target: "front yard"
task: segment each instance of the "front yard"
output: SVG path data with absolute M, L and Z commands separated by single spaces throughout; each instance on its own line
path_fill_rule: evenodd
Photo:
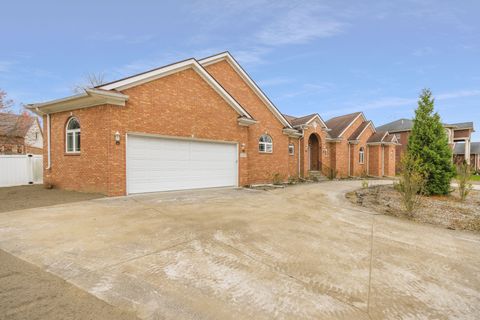
M 423 197 L 419 208 L 414 211 L 412 215 L 406 213 L 403 206 L 400 193 L 393 188 L 390 184 L 389 186 L 378 186 L 361 189 L 348 193 L 347 197 L 352 203 L 378 211 L 388 215 L 405 218 L 424 223 L 439 225 L 451 229 L 455 229 L 475 231 L 480 231 L 480 191 L 472 190 L 470 194 L 464 202 L 460 201 L 456 191 L 447 196 L 439 196 Z
M 356 207 L 345 201 L 345 192 L 360 188 L 360 181 L 335 181 L 316 184 L 308 184 L 267 191 L 224 189 L 161 193 L 91 200 L 54 206 L 0 213 L 0 248 L 61 278 L 125 312 L 131 312 L 144 319 L 393 319 L 412 317 L 435 318 L 479 319 L 480 313 L 480 258 L 478 254 L 480 235 L 467 232 L 448 230 L 376 214 L 370 210 Z M 47 296 L 29 305 L 39 313 L 50 309 Z M 0 315 L 8 312 L 8 306 L 0 303 Z M 377 181 L 384 184 L 390 181 Z

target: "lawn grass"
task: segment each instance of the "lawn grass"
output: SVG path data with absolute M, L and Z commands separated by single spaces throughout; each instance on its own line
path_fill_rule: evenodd
M 472 181 L 476 181 L 480 182 L 480 175 L 472 175 L 471 180 Z

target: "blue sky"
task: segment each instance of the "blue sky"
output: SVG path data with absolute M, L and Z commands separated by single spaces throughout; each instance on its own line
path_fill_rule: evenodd
M 0 23 L 0 86 L 18 103 L 38 102 L 70 95 L 74 86 L 83 83 L 87 73 L 103 73 L 106 80 L 112 80 L 193 56 L 199 58 L 227 50 L 233 54 L 282 112 L 295 115 L 317 112 L 325 119 L 361 109 L 377 126 L 402 117 L 412 118 L 418 95 L 422 88 L 429 87 L 436 98 L 436 107 L 445 122 L 474 121 L 477 128 L 474 138 L 480 140 L 480 0 L 449 1 L 433 0 L 389 1 L 209 1 L 24 1 L 3 1 Z

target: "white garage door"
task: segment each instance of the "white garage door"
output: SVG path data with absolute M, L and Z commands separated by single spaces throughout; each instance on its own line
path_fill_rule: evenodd
M 129 194 L 136 193 L 175 190 L 231 186 L 237 186 L 237 148 L 236 144 L 217 143 L 188 140 L 182 140 L 132 135 L 128 135 L 127 150 L 127 189 Z

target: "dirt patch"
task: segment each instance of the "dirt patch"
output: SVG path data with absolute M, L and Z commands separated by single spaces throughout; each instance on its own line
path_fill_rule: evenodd
M 0 188 L 0 212 L 4 212 L 31 208 L 48 206 L 81 201 L 104 197 L 102 194 L 86 193 L 56 189 L 46 189 L 41 185 L 28 185 L 26 186 L 21 186 Z
M 118 309 L 55 276 L 9 254 L 0 249 L 0 314 L 2 319 L 122 319 L 139 319 L 132 314 Z
M 347 199 L 356 204 L 373 209 L 378 212 L 397 217 L 405 218 L 420 222 L 443 226 L 450 229 L 454 229 L 475 231 L 480 232 L 480 191 L 472 190 L 468 198 L 463 202 L 459 201 L 457 194 L 453 193 L 448 196 L 439 196 L 423 197 L 421 205 L 411 216 L 406 213 L 401 202 L 400 194 L 391 186 L 376 186 L 351 192 L 346 195 Z

